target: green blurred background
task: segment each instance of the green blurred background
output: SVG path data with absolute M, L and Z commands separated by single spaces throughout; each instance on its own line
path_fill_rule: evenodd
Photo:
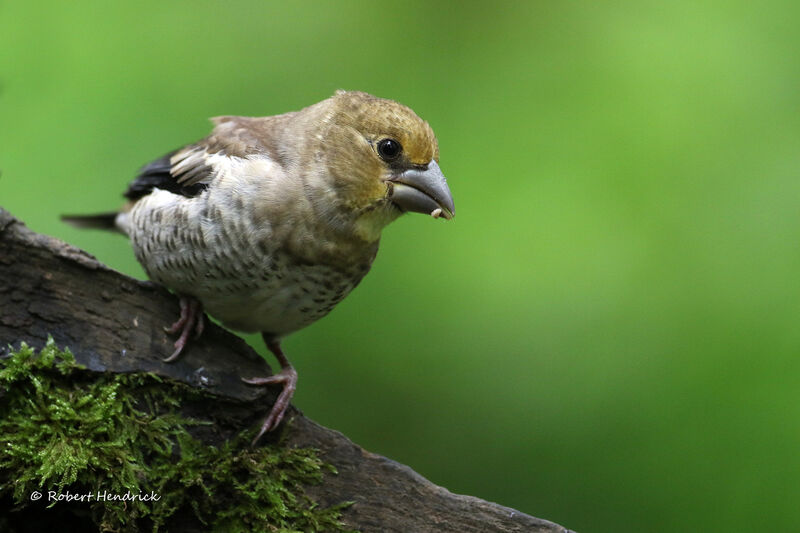
M 286 340 L 285 347 L 301 375 L 296 403 L 309 417 L 346 434 L 367 448 L 402 462 L 452 491 L 480 496 L 585 532 L 751 531 L 763 523 L 776 532 L 800 527 L 800 34 L 797 2 L 684 2 L 385 2 L 2 2 L 0 10 L 0 203 L 35 229 L 80 246 L 126 274 L 144 276 L 124 238 L 72 229 L 59 222 L 57 214 L 104 211 L 120 205 L 120 193 L 141 164 L 209 132 L 208 116 L 224 114 L 267 115 L 298 109 L 327 97 L 337 88 L 359 89 L 406 103 L 431 123 L 439 138 L 442 165 L 455 197 L 459 217 L 450 224 L 411 214 L 387 228 L 373 272 L 329 317 Z M 248 338 L 265 353 L 258 337 Z

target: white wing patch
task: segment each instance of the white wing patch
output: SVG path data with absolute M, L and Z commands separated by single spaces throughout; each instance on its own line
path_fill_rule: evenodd
M 213 180 L 215 174 L 213 166 L 208 164 L 208 160 L 210 156 L 204 148 L 195 146 L 184 149 L 178 152 L 170 158 L 171 167 L 170 174 L 181 185 L 188 186 L 200 183 L 207 184 Z

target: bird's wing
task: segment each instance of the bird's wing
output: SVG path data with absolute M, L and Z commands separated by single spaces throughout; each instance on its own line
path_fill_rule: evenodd
M 213 167 L 207 162 L 208 154 L 202 145 L 192 145 L 169 153 L 153 161 L 141 168 L 138 175 L 129 185 L 124 195 L 127 199 L 134 201 L 147 195 L 157 188 L 188 197 L 194 197 L 201 193 L 206 188 L 213 178 L 215 173 Z
M 263 142 L 266 135 L 269 131 L 264 129 L 265 119 L 229 116 L 212 118 L 215 125 L 213 133 L 200 141 L 169 153 L 141 168 L 138 175 L 130 184 L 124 196 L 130 200 L 134 201 L 150 193 L 156 188 L 189 197 L 197 196 L 216 178 L 220 156 L 235 157 L 239 158 L 258 153 L 267 153 L 271 151 Z

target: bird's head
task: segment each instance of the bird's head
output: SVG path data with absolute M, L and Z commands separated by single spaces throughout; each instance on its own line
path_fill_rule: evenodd
M 369 239 L 377 238 L 384 226 L 405 212 L 417 212 L 451 220 L 455 213 L 453 199 L 445 178 L 438 164 L 439 157 L 437 140 L 430 126 L 407 107 L 394 101 L 378 98 L 362 92 L 338 91 L 334 96 L 318 104 L 318 133 L 316 141 L 315 159 L 325 161 L 326 175 L 324 179 L 329 194 L 336 197 L 336 202 L 355 215 L 360 234 Z

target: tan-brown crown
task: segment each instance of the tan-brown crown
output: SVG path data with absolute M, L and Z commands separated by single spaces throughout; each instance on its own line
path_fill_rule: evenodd
M 386 138 L 392 138 L 401 144 L 407 160 L 413 164 L 427 164 L 433 159 L 438 160 L 438 143 L 431 127 L 409 108 L 395 101 L 376 97 L 360 91 L 345 91 L 339 90 L 332 96 L 337 112 L 337 123 L 355 128 L 370 139 L 376 141 Z

